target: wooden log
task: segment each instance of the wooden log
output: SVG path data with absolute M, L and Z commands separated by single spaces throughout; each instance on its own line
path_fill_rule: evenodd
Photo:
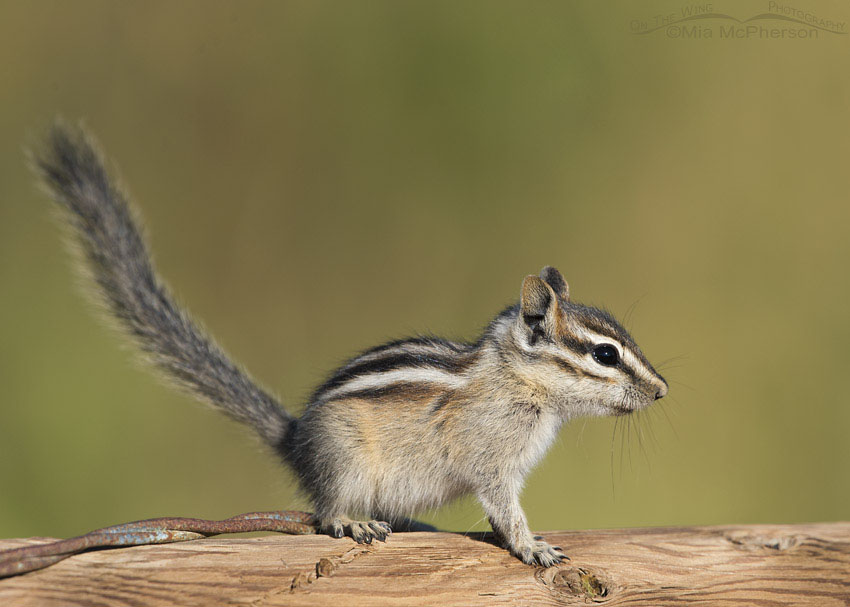
M 490 534 L 396 533 L 385 542 L 358 546 L 350 540 L 318 536 L 273 536 L 257 538 L 213 538 L 181 543 L 89 552 L 72 557 L 47 569 L 0 581 L 0 605 L 21 606 L 197 605 L 306 606 L 415 605 L 464 606 L 487 605 L 671 605 L 750 606 L 811 605 L 821 607 L 850 606 L 850 523 L 667 528 L 556 532 L 543 534 L 548 541 L 565 548 L 573 561 L 550 570 L 524 565 L 493 544 Z M 43 542 L 45 538 L 0 541 L 0 549 Z

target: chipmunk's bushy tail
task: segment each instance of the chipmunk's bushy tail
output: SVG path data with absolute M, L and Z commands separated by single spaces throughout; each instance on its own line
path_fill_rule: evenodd
M 264 441 L 277 448 L 281 444 L 293 419 L 276 400 L 253 382 L 176 303 L 155 271 L 129 202 L 109 175 L 92 141 L 81 128 L 73 128 L 57 123 L 50 131 L 46 146 L 34 156 L 34 165 L 55 201 L 65 210 L 100 295 L 114 316 L 155 364 L 181 385 L 233 418 L 254 428 Z

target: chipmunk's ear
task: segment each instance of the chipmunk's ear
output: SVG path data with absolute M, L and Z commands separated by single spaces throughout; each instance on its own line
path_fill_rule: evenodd
M 529 275 L 524 279 L 521 294 L 519 322 L 525 327 L 529 334 L 530 343 L 533 344 L 541 337 L 553 334 L 556 326 L 558 307 L 557 296 L 549 284 L 537 276 Z
M 545 266 L 540 273 L 540 278 L 548 284 L 556 294 L 558 298 L 565 302 L 569 301 L 569 288 L 568 284 L 561 273 L 556 268 L 549 266 Z

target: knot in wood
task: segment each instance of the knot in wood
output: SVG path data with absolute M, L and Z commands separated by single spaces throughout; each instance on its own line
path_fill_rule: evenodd
M 731 532 L 726 535 L 726 539 L 734 545 L 744 549 L 765 549 L 777 551 L 784 551 L 792 549 L 802 543 L 803 539 L 796 535 L 779 534 L 767 535 L 754 534 L 746 532 Z
M 603 575 L 581 567 L 553 567 L 537 571 L 536 578 L 549 589 L 562 596 L 580 597 L 584 600 L 592 600 L 599 603 L 610 596 L 610 585 Z
M 316 564 L 316 573 L 317 577 L 330 577 L 333 573 L 335 569 L 335 566 L 331 560 L 327 558 L 321 558 Z

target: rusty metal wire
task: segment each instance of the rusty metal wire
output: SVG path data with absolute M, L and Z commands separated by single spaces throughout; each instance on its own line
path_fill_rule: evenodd
M 97 548 L 110 548 L 167 543 L 199 539 L 220 534 L 259 531 L 270 531 L 291 534 L 316 534 L 316 526 L 312 514 L 298 511 L 272 511 L 247 513 L 218 521 L 190 518 L 168 517 L 143 520 L 99 529 L 73 538 L 0 551 L 0 578 L 13 576 L 47 567 L 80 552 Z

